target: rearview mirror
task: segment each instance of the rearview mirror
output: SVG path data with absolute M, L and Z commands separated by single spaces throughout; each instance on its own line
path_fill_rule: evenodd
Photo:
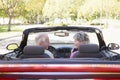
M 6 50 L 13 50 L 18 48 L 18 44 L 14 43 L 10 44 L 8 44 L 6 48 L 8 49 Z
M 55 36 L 64 37 L 69 36 L 69 33 L 65 32 L 55 32 L 54 34 Z
M 115 43 L 109 43 L 108 45 L 108 49 L 111 50 L 115 50 L 119 49 L 119 45 Z

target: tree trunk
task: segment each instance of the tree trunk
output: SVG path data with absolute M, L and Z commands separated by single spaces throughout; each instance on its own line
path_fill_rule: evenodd
M 39 20 L 40 17 L 38 12 L 37 14 L 37 23 L 38 25 L 40 21 Z
M 12 17 L 9 17 L 8 27 L 8 31 L 11 31 L 11 25 Z

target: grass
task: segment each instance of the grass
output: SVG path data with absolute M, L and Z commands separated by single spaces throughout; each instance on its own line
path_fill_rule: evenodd
M 21 29 L 18 27 L 17 26 L 17 25 L 11 25 L 11 32 L 19 32 L 17 31 L 21 32 L 23 30 Z M 7 31 L 8 27 L 7 25 L 0 25 L 0 33 L 3 32 L 9 32 Z

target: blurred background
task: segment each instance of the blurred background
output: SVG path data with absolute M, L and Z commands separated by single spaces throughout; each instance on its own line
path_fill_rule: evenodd
M 19 44 L 20 40 L 21 42 L 21 37 L 20 39 L 23 30 L 28 28 L 35 27 L 42 27 L 51 26 L 49 27 L 56 26 L 71 26 L 69 25 L 76 26 L 91 26 L 96 27 L 102 30 L 103 32 L 105 41 L 107 44 L 113 42 L 111 43 L 116 43 L 120 45 L 120 4 L 120 0 L 0 0 L 0 50 L 4 52 L 5 51 L 4 49 L 7 45 L 7 44 L 15 42 Z

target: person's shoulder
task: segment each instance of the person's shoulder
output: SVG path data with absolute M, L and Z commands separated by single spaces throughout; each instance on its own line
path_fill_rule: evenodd
M 53 54 L 48 50 L 45 50 L 45 54 L 49 55 L 51 58 L 54 58 Z
M 48 53 L 52 54 L 49 50 L 45 50 L 45 53 Z
M 73 58 L 78 52 L 79 51 L 75 51 L 71 53 L 70 58 Z

